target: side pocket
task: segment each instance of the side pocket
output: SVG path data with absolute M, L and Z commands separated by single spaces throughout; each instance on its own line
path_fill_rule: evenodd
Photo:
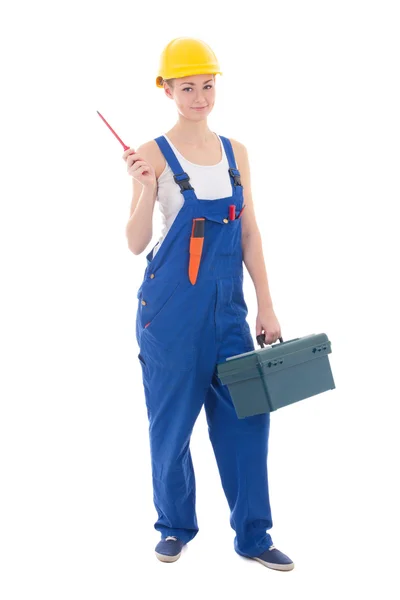
M 193 324 L 196 320 L 196 304 L 195 299 L 197 292 L 196 286 L 177 284 L 173 292 L 169 287 L 167 296 L 160 301 L 161 307 L 154 316 L 141 331 L 140 347 L 141 353 L 147 365 L 148 372 L 154 373 L 159 369 L 167 369 L 173 371 L 186 371 L 192 369 L 195 363 L 195 345 Z M 153 301 L 157 295 L 154 287 Z M 160 295 L 164 295 L 163 288 Z
M 144 378 L 148 376 L 148 366 L 141 352 L 139 352 L 138 357 L 139 362 L 141 366 L 143 379 Z
M 173 298 L 177 292 L 180 282 L 166 286 L 159 292 L 154 292 L 154 296 L 150 291 L 149 309 L 148 312 L 143 311 L 146 316 L 146 322 L 142 325 L 147 328 L 153 328 L 155 322 L 156 322 L 161 318 L 162 320 L 164 314 L 172 303 Z
M 139 302 L 138 307 L 140 323 L 142 328 L 146 328 L 152 325 L 155 318 L 162 314 L 172 298 L 180 284 L 180 282 L 172 281 L 159 281 L 151 280 L 143 284 L 139 297 Z
M 168 377 L 172 378 L 176 377 L 178 373 L 192 370 L 195 364 L 196 348 L 190 340 L 182 343 L 182 339 L 178 337 L 175 341 L 166 343 L 162 338 L 159 341 L 150 331 L 142 336 L 143 353 L 144 351 L 148 364 L 139 359 L 147 375 L 153 373 L 157 378 L 164 373 L 168 373 Z

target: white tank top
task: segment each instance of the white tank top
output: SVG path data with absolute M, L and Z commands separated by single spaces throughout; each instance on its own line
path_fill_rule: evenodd
M 214 165 L 199 165 L 186 160 L 178 151 L 166 134 L 161 134 L 166 138 L 182 167 L 183 171 L 189 175 L 191 184 L 195 191 L 197 198 L 207 200 L 213 200 L 227 197 L 232 195 L 232 188 L 231 179 L 228 171 L 229 165 L 224 146 L 219 135 L 216 134 L 220 142 L 222 153 L 222 158 L 220 162 Z M 167 161 L 166 167 L 158 179 L 158 188 L 156 200 L 157 201 L 161 212 L 163 228 L 161 236 L 153 251 L 153 257 L 155 256 L 168 232 L 174 220 L 184 203 L 184 197 L 180 190 L 179 186 L 174 180 L 172 171 Z

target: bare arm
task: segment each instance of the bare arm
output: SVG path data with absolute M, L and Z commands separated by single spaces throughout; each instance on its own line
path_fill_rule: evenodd
M 234 140 L 231 140 L 233 144 L 241 177 L 243 189 L 245 208 L 241 216 L 242 222 L 242 238 L 243 260 L 255 286 L 256 295 L 259 309 L 272 309 L 273 305 L 270 293 L 267 274 L 264 260 L 261 235 L 257 224 L 252 197 L 251 187 L 249 162 L 246 147 L 242 144 Z
M 153 233 L 152 228 L 152 220 L 157 193 L 157 184 L 154 169 L 152 163 L 151 149 L 147 143 L 137 149 L 137 155 L 147 164 L 153 175 L 154 176 L 148 179 L 154 180 L 145 185 L 137 179 L 140 178 L 146 182 L 146 176 L 135 174 L 139 178 L 132 177 L 133 189 L 133 193 L 130 211 L 130 216 L 126 226 L 126 235 L 129 249 L 136 255 L 141 254 L 151 241 Z
M 137 191 L 133 196 L 131 206 L 131 214 L 126 227 L 126 233 L 129 249 L 136 255 L 141 254 L 151 241 L 153 233 L 152 228 L 152 219 L 157 191 L 157 187 L 152 188 L 141 186 L 142 189 Z

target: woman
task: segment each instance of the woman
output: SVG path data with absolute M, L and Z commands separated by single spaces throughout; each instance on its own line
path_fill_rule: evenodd
M 238 554 L 254 559 L 271 568 L 288 571 L 294 567 L 292 560 L 273 546 L 271 536 L 265 531 L 272 527 L 268 488 L 267 461 L 269 413 L 238 420 L 228 389 L 217 377 L 216 365 L 228 357 L 255 349 L 246 317 L 248 311 L 243 295 L 243 261 L 254 282 L 258 303 L 256 335 L 266 332 L 266 343 L 274 343 L 282 334 L 272 306 L 262 252 L 261 240 L 253 209 L 247 153 L 244 144 L 213 133 L 208 127 L 207 118 L 215 103 L 215 75 L 221 72 L 213 51 L 202 41 L 190 38 L 176 38 L 163 51 L 156 83 L 178 107 L 178 121 L 166 134 L 123 154 L 134 189 L 130 218 L 126 230 L 129 247 L 134 254 L 140 254 L 151 241 L 153 208 L 157 199 L 164 218 L 163 235 L 147 256 L 147 265 L 139 291 L 136 330 L 149 423 L 154 500 L 158 518 L 154 526 L 162 535 L 155 549 L 157 558 L 167 563 L 179 559 L 182 549 L 198 532 L 195 508 L 195 479 L 189 444 L 193 426 L 204 403 L 209 432 L 223 487 L 230 509 L 230 524 L 235 531 L 234 548 Z

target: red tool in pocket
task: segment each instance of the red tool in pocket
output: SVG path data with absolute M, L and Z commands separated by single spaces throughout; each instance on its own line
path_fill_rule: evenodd
M 246 206 L 247 205 L 243 205 L 243 206 L 240 212 L 239 213 L 238 218 L 237 216 L 238 220 L 241 216 L 243 211 Z
M 229 205 L 229 220 L 234 220 L 240 218 L 243 211 L 246 205 L 244 205 L 236 218 L 235 213 L 236 206 L 234 205 Z

